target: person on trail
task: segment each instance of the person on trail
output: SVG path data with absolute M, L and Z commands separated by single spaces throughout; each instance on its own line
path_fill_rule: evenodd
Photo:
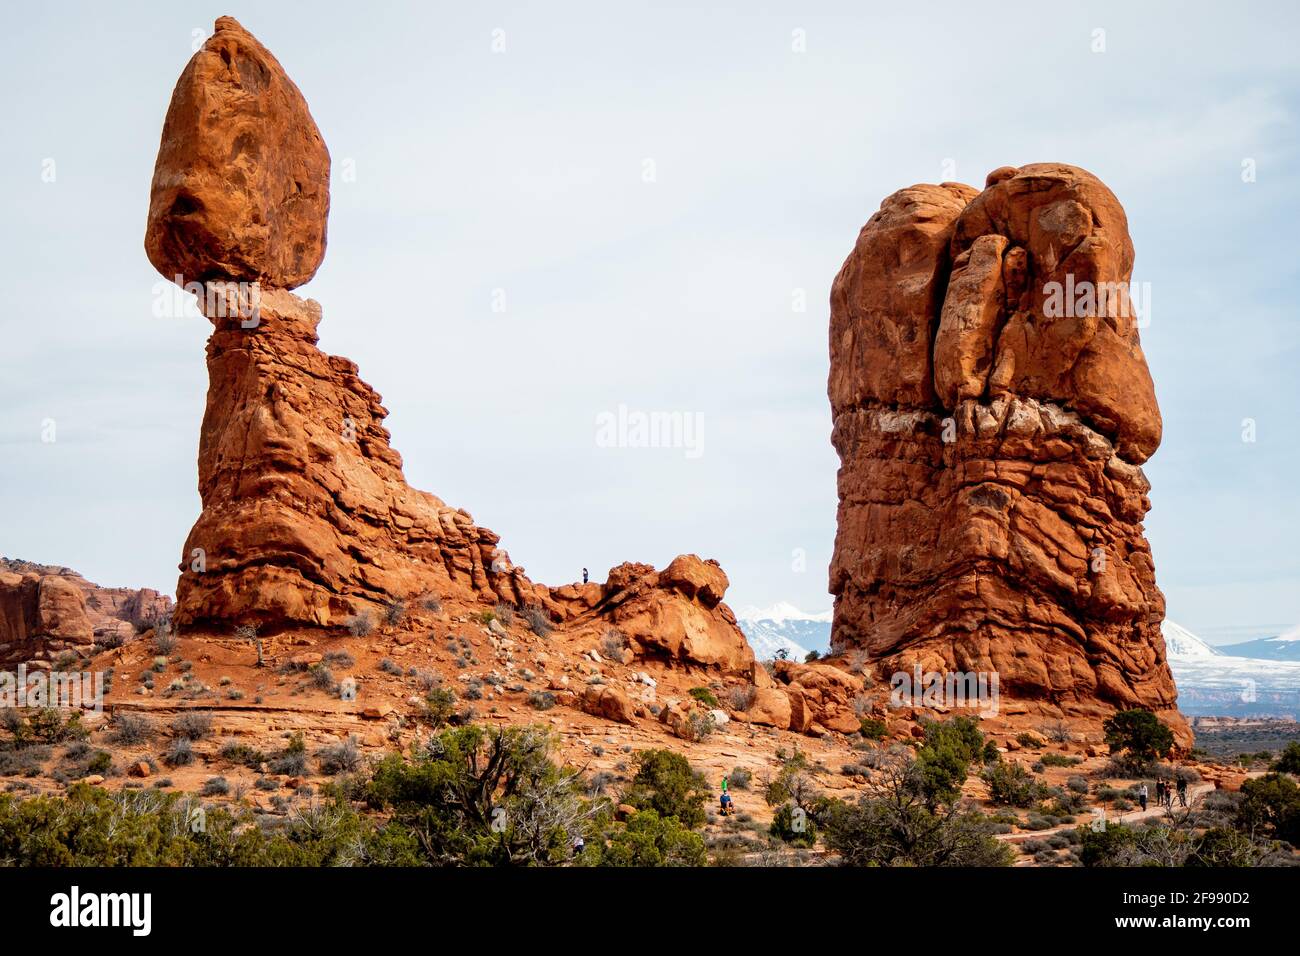
M 724 816 L 730 816 L 734 811 L 734 807 L 731 795 L 725 791 L 720 795 L 720 813 Z
M 1180 776 L 1177 782 L 1177 791 L 1180 807 L 1187 808 L 1187 780 Z
M 577 857 L 581 855 L 585 849 L 585 839 L 580 835 L 574 839 L 572 846 L 573 856 Z
M 728 777 L 724 775 L 721 781 L 721 789 L 725 794 L 728 790 L 729 782 Z
M 1146 811 L 1148 802 L 1149 792 L 1146 784 L 1142 783 L 1138 790 L 1138 796 L 1142 811 Z
M 1165 805 L 1166 783 L 1162 780 L 1157 780 L 1156 785 L 1157 806 L 1163 807 Z
M 583 584 L 588 584 L 589 578 L 588 569 L 584 567 L 582 570 L 582 578 Z

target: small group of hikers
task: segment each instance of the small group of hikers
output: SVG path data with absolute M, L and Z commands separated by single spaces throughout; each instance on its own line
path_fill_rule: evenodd
M 723 776 L 721 783 L 720 806 L 720 815 L 727 816 L 734 814 L 735 810 L 733 801 L 729 791 L 729 780 L 727 776 Z
M 1180 777 L 1172 784 L 1164 780 L 1156 780 L 1156 791 L 1157 805 L 1172 810 L 1175 792 L 1181 808 L 1187 807 L 1187 782 L 1184 778 Z M 1147 785 L 1143 783 L 1138 789 L 1137 794 L 1142 810 L 1146 810 L 1148 806 L 1149 792 Z

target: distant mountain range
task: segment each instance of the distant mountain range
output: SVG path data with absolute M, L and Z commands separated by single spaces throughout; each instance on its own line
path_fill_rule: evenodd
M 811 649 L 823 654 L 829 652 L 832 611 L 808 613 L 785 601 L 766 608 L 746 607 L 737 612 L 738 623 L 758 658 L 763 661 L 775 658 L 780 650 L 785 650 L 790 660 L 803 661 Z
M 1227 645 L 1222 645 L 1217 649 L 1225 655 L 1267 660 L 1300 662 L 1300 628 L 1293 628 L 1278 636 L 1258 639 Z
M 1292 633 L 1215 648 L 1172 620 L 1166 620 L 1161 624 L 1170 666 L 1179 691 L 1178 709 L 1191 716 L 1300 717 L 1300 634 Z M 773 659 L 782 649 L 791 660 L 802 661 L 812 649 L 824 654 L 829 651 L 832 612 L 808 613 L 784 601 L 767 608 L 747 607 L 736 613 L 739 625 L 759 660 Z
M 1194 716 L 1293 717 L 1300 715 L 1300 656 L 1245 656 L 1256 648 L 1278 655 L 1297 641 L 1272 638 L 1213 648 L 1174 621 L 1165 620 L 1162 625 L 1170 667 L 1179 692 L 1178 707 L 1183 713 Z

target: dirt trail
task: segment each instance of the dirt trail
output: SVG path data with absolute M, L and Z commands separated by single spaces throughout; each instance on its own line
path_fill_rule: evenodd
M 1053 834 L 1075 829 L 1084 824 L 1076 822 L 1041 830 L 997 835 L 1000 840 L 1016 844 L 1049 836 Z M 1168 812 L 1167 808 L 1151 804 L 1147 810 L 1135 810 L 1120 814 L 1114 822 L 1130 824 L 1136 821 L 1161 815 Z M 1188 793 L 1188 807 L 1195 807 L 1199 799 L 1216 788 L 1211 783 L 1202 783 L 1189 787 Z M 1106 819 L 1112 819 L 1109 811 Z M 1175 805 L 1177 808 L 1177 799 L 1175 795 Z

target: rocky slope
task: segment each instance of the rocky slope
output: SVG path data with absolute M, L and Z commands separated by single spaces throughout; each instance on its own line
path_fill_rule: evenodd
M 151 589 L 105 588 L 90 582 L 69 568 L 42 565 L 20 560 L 0 558 L 0 665 L 47 662 L 70 650 L 87 650 L 93 645 L 113 645 L 131 639 L 137 632 L 171 616 L 172 599 Z
M 892 194 L 864 227 L 832 288 L 830 340 L 833 442 L 840 455 L 838 526 L 829 582 L 836 599 L 832 641 L 835 651 L 862 648 L 885 669 L 998 672 L 1002 693 L 1045 713 L 1099 716 L 1136 705 L 1162 713 L 1187 741 L 1159 627 L 1165 608 L 1141 522 L 1151 503 L 1141 466 L 1160 443 L 1161 421 L 1127 289 L 1134 257 L 1124 211 L 1110 190 L 1086 171 L 1057 163 L 994 170 L 982 192 L 961 184 L 917 185 Z

